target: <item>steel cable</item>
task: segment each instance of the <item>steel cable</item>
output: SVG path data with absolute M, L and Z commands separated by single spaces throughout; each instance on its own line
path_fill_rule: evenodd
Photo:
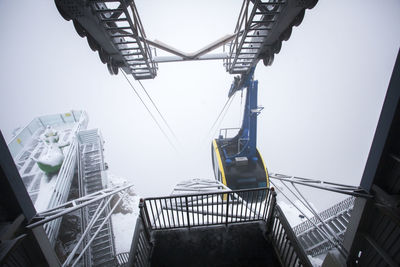
M 221 116 L 224 112 L 225 108 L 228 106 L 229 109 L 230 104 L 229 104 L 233 98 L 232 96 L 229 98 L 228 98 L 223 107 L 218 115 L 216 119 L 210 128 L 207 134 L 203 140 L 203 141 L 207 139 L 208 139 L 208 138 L 211 134 L 215 134 L 215 132 L 213 132 L 213 130 L 214 128 Z M 234 93 L 233 97 L 235 95 Z M 226 115 L 226 112 L 225 113 Z
M 169 137 L 162 128 L 161 126 L 152 113 L 145 103 L 136 90 L 124 72 L 123 70 L 122 72 L 125 78 L 126 79 L 133 90 L 144 106 L 154 121 L 157 125 L 160 130 L 168 141 L 170 145 L 174 148 L 175 151 L 177 151 L 177 149 L 173 143 L 170 139 Z
M 146 94 L 155 108 L 165 124 L 175 139 L 175 140 L 178 144 L 180 143 L 179 140 L 170 126 L 167 122 L 163 115 L 162 114 L 159 110 L 157 106 L 152 99 L 143 85 L 139 79 L 138 81 L 139 83 Z
M 236 94 L 234 94 L 230 99 L 232 100 L 229 102 L 227 107 L 223 115 L 222 116 L 220 121 L 218 125 L 213 133 L 213 137 L 214 136 L 216 132 L 220 127 L 230 107 L 231 103 L 232 103 L 234 98 Z

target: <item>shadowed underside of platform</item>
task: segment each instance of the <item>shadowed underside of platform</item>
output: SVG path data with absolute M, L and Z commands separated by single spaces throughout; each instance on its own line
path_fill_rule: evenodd
M 205 227 L 200 227 L 188 229 L 178 229 L 166 231 L 156 231 L 153 236 L 155 240 L 151 266 L 280 266 L 273 251 L 273 246 L 264 237 L 266 226 L 264 222 L 256 222 L 237 225 Z

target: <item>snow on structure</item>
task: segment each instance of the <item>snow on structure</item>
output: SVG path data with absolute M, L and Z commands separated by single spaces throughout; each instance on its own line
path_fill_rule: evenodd
M 67 201 L 69 191 L 74 173 L 76 162 L 77 141 L 75 135 L 79 130 L 87 128 L 88 117 L 85 111 L 71 111 L 64 113 L 36 117 L 25 127 L 18 132 L 8 145 L 11 154 L 25 186 L 35 207 L 38 212 L 53 208 Z M 41 137 L 48 125 L 53 128 L 58 132 L 60 142 L 67 143 L 71 145 L 61 148 L 61 150 L 64 156 L 64 160 L 59 171 L 55 173 L 47 174 L 42 171 L 38 166 L 35 159 L 40 158 L 43 154 L 47 153 L 48 147 L 41 141 Z M 54 246 L 61 222 L 61 217 L 44 225 L 44 228 L 52 245 Z
M 127 252 L 131 249 L 130 248 L 135 228 L 136 221 L 139 214 L 139 210 L 138 206 L 140 197 L 135 194 L 134 190 L 129 188 L 128 193 L 122 201 L 120 205 L 114 212 L 111 218 L 114 236 L 116 254 Z M 128 184 L 127 180 L 108 172 L 109 187 Z

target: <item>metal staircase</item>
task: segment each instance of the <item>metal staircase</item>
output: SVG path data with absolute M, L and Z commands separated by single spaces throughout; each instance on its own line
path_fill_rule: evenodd
M 253 67 L 257 65 L 259 59 L 263 59 L 265 65 L 267 66 L 272 64 L 275 54 L 279 53 L 282 45 L 282 41 L 287 41 L 290 37 L 293 26 L 299 26 L 303 19 L 306 8 L 312 8 L 317 2 L 317 0 L 302 1 L 284 0 L 245 0 L 242 5 L 238 20 L 234 31 L 236 36 L 230 44 L 228 56 L 224 63 L 227 71 L 232 74 L 247 74 Z
M 139 205 L 140 214 L 137 220 L 130 252 L 128 266 L 312 266 L 280 208 L 276 203 L 276 194 L 273 189 L 265 188 L 234 190 L 230 190 L 217 181 L 197 179 L 193 179 L 178 184 L 170 196 L 142 199 Z
M 294 227 L 293 230 L 307 254 L 314 256 L 322 254 L 335 246 L 321 233 L 321 230 L 327 232 L 334 232 L 337 238 L 342 242 L 344 237 L 345 232 L 349 223 L 351 214 L 354 204 L 354 197 L 350 197 L 336 204 L 330 208 L 320 213 L 319 216 L 324 222 L 324 224 L 315 217 L 311 217 L 311 221 L 306 221 Z M 332 231 L 327 230 L 328 226 Z
M 79 36 L 86 37 L 90 48 L 94 51 L 98 51 L 99 56 L 102 63 L 106 64 L 110 74 L 118 74 L 118 69 L 121 68 L 128 74 L 132 74 L 135 79 L 150 79 L 155 77 L 157 72 L 157 65 L 154 61 L 150 47 L 146 39 L 145 33 L 135 5 L 132 0 L 93 0 L 83 1 L 61 0 L 55 0 L 56 7 L 65 20 L 72 20 L 75 28 Z M 81 3 L 86 1 L 88 4 Z
M 89 251 L 85 256 L 85 260 L 86 266 L 115 266 L 115 251 L 114 240 L 112 230 L 111 220 L 104 222 L 107 216 L 110 212 L 110 208 L 108 204 L 100 214 L 98 210 L 100 204 L 97 202 L 90 204 L 82 210 L 82 229 L 86 229 L 90 223 L 92 218 L 99 215 L 90 230 L 87 240 L 87 244 L 97 231 L 98 233 L 91 243 Z M 79 143 L 80 185 L 80 190 L 81 196 L 88 195 L 97 192 L 106 188 L 105 177 L 103 173 L 104 169 L 104 164 L 102 139 L 98 130 L 91 130 L 87 131 L 83 131 L 78 134 Z M 101 229 L 98 228 L 102 225 Z
M 142 24 L 133 1 L 129 4 L 124 0 L 117 1 L 92 1 L 91 7 L 96 14 L 114 46 L 116 47 L 125 66 L 128 66 L 124 70 L 133 75 L 136 80 L 154 78 L 156 75 L 157 66 L 152 60 L 151 50 L 145 39 L 146 37 Z M 113 61 L 110 68 L 115 68 L 115 65 Z M 99 51 L 100 55 L 102 59 L 101 51 Z M 102 56 L 106 58 L 107 54 Z M 115 69 L 111 71 L 115 73 Z

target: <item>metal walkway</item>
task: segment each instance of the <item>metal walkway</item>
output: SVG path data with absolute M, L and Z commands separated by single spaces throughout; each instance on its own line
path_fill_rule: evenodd
M 127 1 L 120 0 L 111 2 L 105 1 L 93 1 L 91 6 L 93 10 L 97 15 L 102 25 L 108 34 L 112 42 L 119 52 L 125 66 L 127 66 L 134 78 L 139 80 L 153 78 L 156 76 L 156 64 L 152 61 L 152 57 L 150 48 L 145 40 L 146 36 L 144 32 L 143 27 L 135 6 L 134 1 L 126 5 Z
M 105 176 L 103 172 L 105 168 L 103 153 L 103 141 L 98 130 L 81 131 L 78 135 L 79 147 L 79 169 L 80 191 L 81 197 L 104 189 L 106 186 Z M 86 266 L 115 266 L 115 248 L 112 230 L 111 220 L 108 220 L 94 239 L 90 245 L 89 253 L 86 253 L 85 258 L 85 262 Z M 86 229 L 88 226 L 90 221 L 98 209 L 100 203 L 92 203 L 82 210 L 82 229 Z M 88 240 L 95 234 L 107 216 L 110 212 L 110 208 L 108 204 L 94 224 L 91 228 Z
M 312 8 L 317 2 L 316 0 L 306 1 L 278 0 L 244 0 L 235 29 L 236 36 L 230 45 L 228 56 L 224 63 L 228 72 L 232 74 L 247 74 L 251 68 L 257 65 L 259 59 L 263 59 L 266 66 L 271 65 L 275 54 L 279 53 L 282 45 L 282 41 L 287 41 L 290 37 L 293 26 L 299 26 L 303 19 L 306 8 Z
M 319 216 L 325 223 L 325 225 L 315 217 L 310 218 L 312 222 L 306 221 L 294 227 L 293 229 L 296 235 L 308 255 L 315 256 L 322 254 L 330 249 L 334 246 L 325 236 L 321 235 L 321 230 L 316 228 L 314 225 L 322 229 L 326 232 L 332 232 L 325 228 L 330 227 L 336 235 L 338 239 L 342 242 L 344 237 L 345 232 L 349 223 L 351 213 L 354 203 L 354 197 L 349 197 L 326 210 L 320 213 Z
M 111 74 L 117 74 L 120 67 L 128 74 L 132 74 L 136 80 L 154 78 L 157 73 L 157 64 L 154 62 L 152 53 L 149 45 L 139 16 L 135 5 L 133 1 L 118 0 L 89 0 L 87 5 L 77 1 L 56 0 L 55 3 L 61 15 L 67 20 L 72 20 L 75 28 L 79 36 L 87 38 L 90 48 L 94 51 L 98 51 L 101 62 L 107 65 L 108 69 Z

